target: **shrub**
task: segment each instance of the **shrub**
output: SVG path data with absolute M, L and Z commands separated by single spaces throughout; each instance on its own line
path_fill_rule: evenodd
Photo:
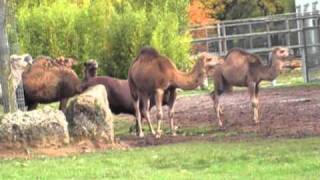
M 27 52 L 34 56 L 41 55 L 46 55 L 55 57 L 62 55 L 75 57 L 81 62 L 91 58 L 97 59 L 100 64 L 99 74 L 107 74 L 116 77 L 125 78 L 131 62 L 136 56 L 140 49 L 144 46 L 152 45 L 175 62 L 179 68 L 188 68 L 190 64 L 188 57 L 190 46 L 190 37 L 185 31 L 188 0 L 182 0 L 174 1 L 166 0 L 162 1 L 156 0 L 148 1 L 126 1 L 116 0 L 112 1 L 106 0 L 85 1 L 86 3 L 75 4 L 73 1 L 63 0 L 37 5 L 31 7 L 23 6 L 19 9 L 18 16 L 18 29 L 20 46 L 23 52 Z M 82 74 L 80 65 L 77 69 L 78 74 Z

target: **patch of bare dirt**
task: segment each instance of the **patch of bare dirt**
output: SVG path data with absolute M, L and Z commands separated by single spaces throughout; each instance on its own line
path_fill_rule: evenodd
M 225 125 L 222 133 L 237 132 L 229 136 L 222 137 L 223 140 L 229 140 L 233 141 L 251 139 L 250 134 L 254 134 L 259 137 L 300 137 L 320 135 L 320 87 L 292 87 L 294 88 L 272 89 L 262 89 L 260 92 L 260 107 L 261 125 L 255 125 L 252 120 L 252 116 L 251 105 L 247 91 L 238 91 L 231 94 L 226 94 L 221 97 L 221 103 L 223 108 Z M 213 107 L 213 103 L 209 95 L 202 95 L 200 96 L 180 97 L 177 101 L 175 111 L 175 122 L 181 129 L 199 127 L 212 127 L 212 133 L 186 136 L 181 134 L 175 137 L 169 135 L 165 135 L 160 139 L 156 139 L 152 136 L 146 133 L 146 137 L 141 139 L 133 135 L 129 135 L 125 137 L 117 138 L 117 143 L 113 145 L 104 144 L 103 142 L 97 142 L 85 141 L 72 145 L 56 148 L 49 148 L 33 149 L 29 148 L 17 149 L 7 149 L 0 145 L 0 158 L 4 158 L 8 159 L 16 157 L 25 158 L 32 158 L 40 155 L 53 156 L 65 156 L 83 153 L 104 151 L 107 149 L 125 149 L 135 147 L 159 145 L 184 142 L 189 141 L 213 141 L 222 138 L 215 135 L 219 133 L 218 126 Z M 154 108 L 151 119 L 155 122 Z M 169 124 L 166 115 L 164 123 Z M 167 115 L 167 108 L 164 108 L 164 114 Z
M 220 101 L 222 105 L 224 115 L 223 117 L 226 122 L 225 127 L 225 131 L 234 131 L 248 133 L 254 132 L 264 136 L 282 136 L 299 137 L 315 135 L 320 135 L 320 87 L 292 87 L 294 88 L 272 89 L 260 90 L 260 112 L 261 122 L 260 126 L 254 124 L 252 118 L 252 110 L 249 95 L 247 91 L 240 91 L 223 95 Z M 218 125 L 215 113 L 214 114 L 213 103 L 209 95 L 205 95 L 201 96 L 180 98 L 176 105 L 176 112 L 175 116 L 178 124 L 183 127 L 207 125 L 217 127 Z

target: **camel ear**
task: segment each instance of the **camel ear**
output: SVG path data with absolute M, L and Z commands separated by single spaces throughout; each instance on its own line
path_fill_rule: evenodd
M 24 56 L 24 61 L 28 63 L 28 64 L 32 64 L 33 63 L 33 59 L 31 55 L 27 54 Z

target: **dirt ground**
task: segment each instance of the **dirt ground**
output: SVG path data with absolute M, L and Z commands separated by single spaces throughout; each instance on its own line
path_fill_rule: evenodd
M 252 118 L 252 111 L 248 91 L 241 91 L 230 94 L 223 95 L 220 101 L 223 107 L 224 119 L 226 122 L 225 127 L 225 131 L 234 131 L 246 133 L 255 132 L 263 136 L 288 136 L 299 137 L 315 135 L 320 135 L 320 87 L 292 87 L 292 88 L 260 90 L 260 112 L 261 122 L 260 126 L 254 125 Z M 213 110 L 213 103 L 208 95 L 201 96 L 180 98 L 177 103 L 175 116 L 178 124 L 185 127 L 190 126 L 197 126 L 206 125 L 218 127 L 218 123 Z
M 261 89 L 260 94 L 260 109 L 261 125 L 253 124 L 251 106 L 248 94 L 246 90 L 233 92 L 232 94 L 226 94 L 221 97 L 221 103 L 223 108 L 225 124 L 224 129 L 219 129 L 213 108 L 213 103 L 209 95 L 203 95 L 184 97 L 179 97 L 175 107 L 175 121 L 178 129 L 199 128 L 204 128 L 209 129 L 207 133 L 192 135 L 178 134 L 175 138 L 165 134 L 161 139 L 156 139 L 149 134 L 144 138 L 140 139 L 133 135 L 117 138 L 117 144 L 112 146 L 97 142 L 83 142 L 65 147 L 34 149 L 27 148 L 20 150 L 6 149 L 0 148 L 0 158 L 9 158 L 20 157 L 27 158 L 40 155 L 57 156 L 66 156 L 71 154 L 101 151 L 112 148 L 121 149 L 125 149 L 138 146 L 145 146 L 184 142 L 186 141 L 215 140 L 215 134 L 228 133 L 233 134 L 230 136 L 223 136 L 224 140 L 237 140 L 250 139 L 250 137 L 294 137 L 298 138 L 308 136 L 320 135 L 320 87 L 293 87 L 289 88 Z M 167 112 L 167 107 L 164 110 L 165 117 L 164 124 L 168 127 Z M 152 109 L 152 118 L 155 122 L 155 109 Z M 129 117 L 130 121 L 133 121 L 133 117 Z

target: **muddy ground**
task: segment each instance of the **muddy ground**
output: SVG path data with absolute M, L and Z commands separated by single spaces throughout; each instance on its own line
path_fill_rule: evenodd
M 213 109 L 213 103 L 209 95 L 200 95 L 184 97 L 179 97 L 175 107 L 175 121 L 180 133 L 175 138 L 166 133 L 161 139 L 156 139 L 149 135 L 144 138 L 140 139 L 133 135 L 129 135 L 117 138 L 118 143 L 115 146 L 105 145 L 98 142 L 82 142 L 77 144 L 59 148 L 29 149 L 16 150 L 10 149 L 0 149 L 0 157 L 4 158 L 19 157 L 32 157 L 41 154 L 52 156 L 62 156 L 79 153 L 102 151 L 109 148 L 116 148 L 125 149 L 138 146 L 156 145 L 189 141 L 196 141 L 207 140 L 214 141 L 215 139 L 224 140 L 238 140 L 249 139 L 253 137 L 265 138 L 274 137 L 293 137 L 297 138 L 320 135 L 320 87 L 300 87 L 265 89 L 260 90 L 260 109 L 261 125 L 253 124 L 251 106 L 249 96 L 246 90 L 237 91 L 230 94 L 223 95 L 220 100 L 223 108 L 225 124 L 223 129 L 218 128 L 218 124 Z M 202 132 L 190 135 L 184 133 L 183 129 L 196 129 L 206 129 Z M 168 127 L 167 112 L 167 107 L 164 110 L 165 117 L 164 124 Z M 122 116 L 128 120 L 133 123 L 133 118 L 130 116 Z M 152 118 L 155 123 L 155 109 L 152 109 Z M 217 134 L 225 136 L 218 138 Z

